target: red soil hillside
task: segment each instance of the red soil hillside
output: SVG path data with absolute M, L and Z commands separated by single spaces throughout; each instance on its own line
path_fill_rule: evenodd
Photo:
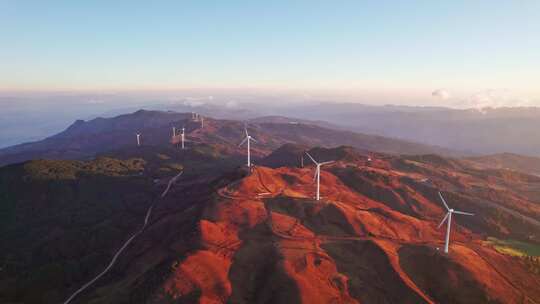
M 391 161 L 378 160 L 375 167 L 366 166 L 362 160 L 354 161 L 342 160 L 323 169 L 321 189 L 323 200 L 314 201 L 313 168 L 297 168 L 283 167 L 275 169 L 256 167 L 250 175 L 219 190 L 213 202 L 204 206 L 197 235 L 198 247 L 180 260 L 153 297 L 158 302 L 167 299 L 183 303 L 469 303 L 537 303 L 540 296 L 540 277 L 527 269 L 518 259 L 503 255 L 491 248 L 483 245 L 481 232 L 496 233 L 499 227 L 489 213 L 472 218 L 456 218 L 452 233 L 451 254 L 445 255 L 439 249 L 443 244 L 444 230 L 435 227 L 444 214 L 432 185 L 414 181 L 424 174 L 386 169 L 391 166 Z M 451 176 L 428 176 L 435 183 L 452 188 Z M 451 194 L 449 200 L 453 205 L 458 194 Z M 480 183 L 481 179 L 476 180 L 464 173 L 456 173 Z
M 30 172 L 17 164 L 0 170 L 2 181 L 20 190 L 9 197 L 12 212 L 9 218 L 15 225 L 9 231 L 12 240 L 33 246 L 31 255 L 22 252 L 2 256 L 1 265 L 10 266 L 0 273 L 0 302 L 33 303 L 61 302 L 102 270 L 132 229 L 140 229 L 146 210 L 154 211 L 142 232 L 127 248 L 110 271 L 70 303 L 153 303 L 415 303 L 540 303 L 540 265 L 536 258 L 514 256 L 487 241 L 487 237 L 519 242 L 532 252 L 540 245 L 540 178 L 493 169 L 482 170 L 461 161 L 432 155 L 402 157 L 360 151 L 347 147 L 309 149 L 318 161 L 336 161 L 321 168 L 321 201 L 315 201 L 314 166 L 306 160 L 304 168 L 291 164 L 304 149 L 288 145 L 263 158 L 269 139 L 259 129 L 251 132 L 261 143 L 259 163 L 271 162 L 273 167 L 255 166 L 251 171 L 238 165 L 244 162 L 244 156 L 227 142 L 227 132 L 238 132 L 236 127 L 226 131 L 209 120 L 208 127 L 215 135 L 192 129 L 190 139 L 204 141 L 216 135 L 221 142 L 213 144 L 198 143 L 183 153 L 176 148 L 146 147 L 116 150 L 109 155 L 136 160 L 104 161 L 82 184 L 70 177 L 69 182 L 32 181 Z M 33 238 L 18 239 L 25 231 L 48 231 L 61 219 L 67 230 L 74 226 L 87 227 L 79 208 L 68 208 L 74 199 L 77 205 L 92 210 L 96 221 L 84 235 L 92 235 L 89 249 L 85 249 L 83 269 L 78 271 L 75 253 L 65 260 L 63 252 L 48 254 L 58 243 L 84 245 L 87 240 L 68 243 L 76 234 L 66 239 L 54 231 L 45 239 L 32 232 Z M 440 190 L 452 208 L 474 212 L 475 216 L 454 216 L 452 222 L 450 254 L 442 253 L 445 228 L 436 228 L 446 211 L 438 196 Z M 20 211 L 31 212 L 38 203 L 45 203 L 55 214 L 52 218 L 33 212 L 35 219 L 21 216 Z M 105 169 L 111 167 L 120 173 L 110 174 L 111 186 L 124 183 L 122 193 L 102 186 Z M 63 168 L 48 163 L 41 171 L 56 177 Z M 104 252 L 96 258 L 89 251 L 106 239 Z M 113 208 L 101 214 L 99 201 L 103 196 Z M 167 180 L 181 169 L 186 171 L 176 182 L 167 185 Z M 63 200 L 58 206 L 41 200 L 49 192 L 52 201 Z M 152 201 L 143 200 L 141 190 L 152 194 Z M 74 162 L 76 168 L 94 168 L 85 163 Z M 88 190 L 95 194 L 89 202 L 84 199 Z M 167 196 L 156 195 L 169 186 Z M 280 156 L 286 156 L 283 164 L 279 164 Z M 29 276 L 45 273 L 51 276 Z M 38 263 L 32 259 L 42 255 Z

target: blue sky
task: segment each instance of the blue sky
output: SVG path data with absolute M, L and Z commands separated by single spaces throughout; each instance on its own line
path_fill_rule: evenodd
M 527 98 L 540 98 L 540 1 L 213 1 L 175 1 L 154 3 L 150 1 L 0 1 L 0 90 L 52 90 L 163 89 L 198 87 L 229 87 L 348 90 L 373 90 L 397 92 L 430 91 L 442 88 L 454 94 L 470 94 L 487 90 L 509 90 Z

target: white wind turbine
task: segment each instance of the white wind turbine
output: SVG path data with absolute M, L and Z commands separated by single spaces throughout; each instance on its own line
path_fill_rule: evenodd
M 136 133 L 137 142 L 137 146 L 140 146 L 141 144 L 141 135 L 140 133 Z
M 182 127 L 181 140 L 181 148 L 184 149 L 185 147 L 184 143 L 185 141 L 185 127 Z
M 316 198 L 317 201 L 320 200 L 320 171 L 321 166 L 332 163 L 335 161 L 330 161 L 319 163 L 306 151 L 306 153 L 311 160 L 315 163 L 316 167 L 315 175 L 314 176 L 314 181 L 316 178 L 317 183 L 317 187 Z
M 245 133 L 246 137 L 244 139 L 239 145 L 239 147 L 246 142 L 247 142 L 247 166 L 250 167 L 251 167 L 250 148 L 250 141 L 258 142 L 255 139 L 248 134 L 247 127 L 245 127 Z
M 448 254 L 451 226 L 452 214 L 456 214 L 473 216 L 475 214 L 466 212 L 459 211 L 449 208 L 449 207 L 445 200 L 440 192 L 438 192 L 439 196 L 448 212 L 438 226 L 439 229 L 446 220 L 447 222 L 447 228 L 445 240 L 445 247 L 444 252 Z

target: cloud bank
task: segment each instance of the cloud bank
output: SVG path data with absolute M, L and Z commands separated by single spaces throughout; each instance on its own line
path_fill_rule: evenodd
M 450 94 L 447 90 L 443 89 L 438 89 L 432 92 L 432 96 L 439 99 L 446 100 L 450 98 Z

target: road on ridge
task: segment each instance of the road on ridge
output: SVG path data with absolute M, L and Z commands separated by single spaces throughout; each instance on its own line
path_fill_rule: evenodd
M 118 258 L 128 245 L 137 237 L 143 232 L 147 225 L 152 212 L 153 208 L 156 204 L 155 201 L 148 209 L 145 216 L 144 222 L 142 227 L 132 235 L 114 255 L 111 261 L 105 269 L 95 277 L 91 280 L 85 284 L 71 295 L 63 304 L 68 304 L 78 295 L 84 291 L 94 283 L 108 272 L 115 264 Z M 181 172 L 169 180 L 166 188 L 163 192 L 160 197 L 164 198 L 169 191 L 171 187 L 183 173 L 183 170 Z

